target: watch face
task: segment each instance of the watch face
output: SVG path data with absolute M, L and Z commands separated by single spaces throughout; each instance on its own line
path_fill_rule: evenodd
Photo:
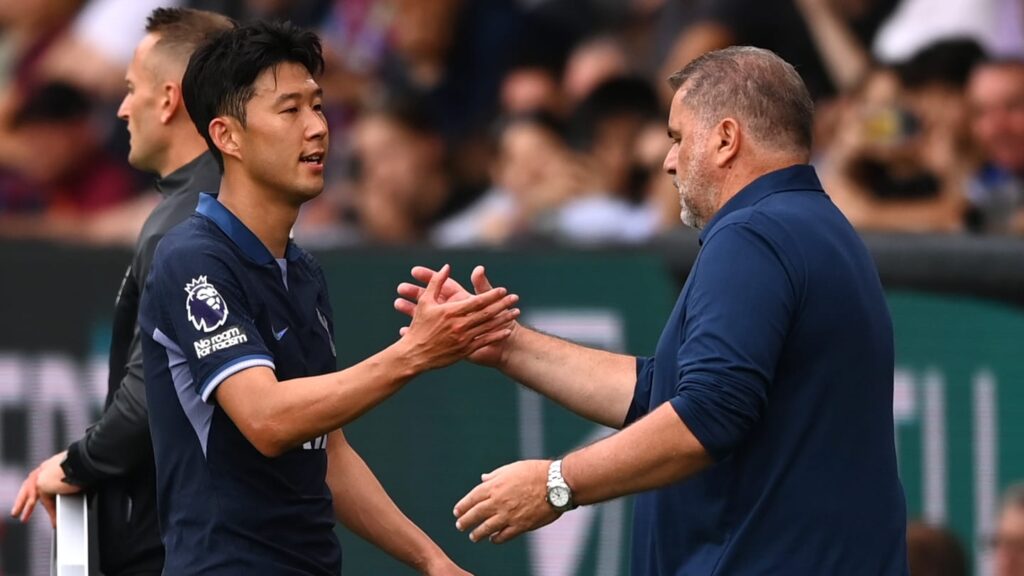
M 560 508 L 568 505 L 570 496 L 569 491 L 566 487 L 556 486 L 549 489 L 548 496 L 551 505 L 557 508 Z

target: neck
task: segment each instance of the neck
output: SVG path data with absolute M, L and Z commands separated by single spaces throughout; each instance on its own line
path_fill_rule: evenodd
M 275 258 L 284 258 L 290 232 L 298 216 L 299 207 L 288 202 L 284 194 L 279 191 L 269 190 L 241 174 L 236 174 L 226 166 L 219 193 L 218 200 L 236 216 L 267 248 Z
M 810 159 L 803 155 L 786 153 L 784 154 L 761 155 L 735 162 L 727 171 L 726 175 L 722 182 L 721 190 L 715 210 L 716 213 L 732 198 L 751 183 L 766 174 L 798 164 L 806 164 Z
M 189 125 L 190 132 L 179 131 L 173 135 L 170 147 L 167 151 L 164 161 L 158 171 L 160 177 L 164 178 L 196 159 L 200 155 L 208 150 L 207 144 L 202 138 L 197 136 L 194 126 Z

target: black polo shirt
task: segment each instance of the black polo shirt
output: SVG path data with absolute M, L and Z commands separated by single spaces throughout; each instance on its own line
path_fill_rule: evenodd
M 166 552 L 165 574 L 339 574 L 342 552 L 333 531 L 334 518 L 330 491 L 325 481 L 327 467 L 326 438 L 321 436 L 277 458 L 266 458 L 253 447 L 216 402 L 215 390 L 226 378 L 250 367 L 269 366 L 281 381 L 336 371 L 331 308 L 323 272 L 310 255 L 290 242 L 284 259 L 276 260 L 254 234 L 213 196 L 202 194 L 195 215 L 167 234 L 157 249 L 142 301 L 139 320 L 143 337 L 146 388 L 156 463 L 161 530 Z

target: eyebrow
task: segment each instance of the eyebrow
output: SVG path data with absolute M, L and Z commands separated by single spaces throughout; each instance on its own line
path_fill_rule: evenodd
M 282 104 L 287 101 L 291 100 L 300 99 L 303 94 L 298 92 L 292 92 L 279 95 L 275 100 L 274 103 L 275 106 Z M 321 98 L 323 95 L 323 89 L 319 86 L 315 91 L 313 95 L 314 97 Z

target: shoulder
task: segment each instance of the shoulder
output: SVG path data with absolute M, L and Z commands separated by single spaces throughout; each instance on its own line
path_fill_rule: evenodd
M 201 216 L 194 215 L 178 225 L 173 227 L 160 239 L 155 251 L 151 265 L 152 273 L 171 280 L 176 280 L 185 275 L 202 272 L 221 274 L 233 268 L 238 258 L 229 240 L 217 233 L 211 223 Z

